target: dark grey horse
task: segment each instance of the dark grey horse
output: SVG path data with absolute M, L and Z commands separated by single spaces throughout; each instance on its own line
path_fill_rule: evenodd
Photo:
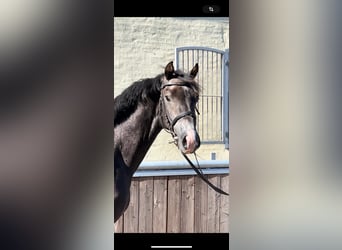
M 118 96 L 114 100 L 114 197 L 114 221 L 117 221 L 127 208 L 130 200 L 130 191 L 131 179 L 148 150 L 159 133 L 163 129 L 170 132 L 179 148 L 182 153 L 193 153 L 200 145 L 200 139 L 196 130 L 196 116 L 195 111 L 199 96 L 199 85 L 194 79 L 198 72 L 198 64 L 196 64 L 188 74 L 178 70 L 174 70 L 173 63 L 169 62 L 165 68 L 165 72 L 153 78 L 144 79 L 133 83 Z

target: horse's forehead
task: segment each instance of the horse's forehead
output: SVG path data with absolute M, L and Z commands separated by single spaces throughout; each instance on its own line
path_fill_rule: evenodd
M 180 79 L 176 78 L 170 80 L 169 79 L 168 84 L 170 84 L 170 86 L 167 86 L 167 88 L 171 93 L 175 94 L 179 94 L 183 93 L 185 89 L 183 85 L 184 83 L 184 81 Z

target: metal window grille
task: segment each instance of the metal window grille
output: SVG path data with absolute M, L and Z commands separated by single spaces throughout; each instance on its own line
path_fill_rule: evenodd
M 199 72 L 196 78 L 201 87 L 201 93 L 198 105 L 198 109 L 200 113 L 197 123 L 197 130 L 201 138 L 201 143 L 223 143 L 227 149 L 229 146 L 229 111 L 228 107 L 229 103 L 228 86 L 228 66 L 229 50 L 227 49 L 224 51 L 212 48 L 194 46 L 196 47 L 179 47 L 175 49 L 175 62 L 176 68 L 189 72 L 197 62 L 199 65 Z

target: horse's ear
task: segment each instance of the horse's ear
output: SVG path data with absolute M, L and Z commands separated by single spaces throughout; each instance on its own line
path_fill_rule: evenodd
M 170 80 L 172 77 L 174 73 L 174 70 L 173 61 L 172 61 L 168 63 L 165 68 L 165 75 L 167 80 Z
M 190 73 L 190 76 L 193 78 L 195 78 L 198 72 L 198 63 L 196 63 L 196 64 L 192 69 Z

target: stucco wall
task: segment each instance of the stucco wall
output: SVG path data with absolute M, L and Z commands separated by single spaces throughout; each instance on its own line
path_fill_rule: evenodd
M 153 77 L 162 72 L 166 64 L 170 61 L 174 61 L 174 51 L 176 47 L 185 46 L 205 46 L 223 50 L 229 48 L 229 22 L 228 18 L 146 18 L 129 17 L 125 18 L 114 18 L 114 96 L 120 94 L 124 88 L 128 86 L 133 82 L 142 78 Z M 171 136 L 162 130 L 144 159 L 148 161 L 179 160 L 183 159 L 175 145 L 167 143 L 171 140 Z M 216 152 L 216 159 L 228 159 L 228 150 L 225 150 L 223 144 L 216 144 L 208 145 L 202 144 L 200 148 L 197 152 L 200 160 L 204 160 L 210 159 L 211 152 Z

